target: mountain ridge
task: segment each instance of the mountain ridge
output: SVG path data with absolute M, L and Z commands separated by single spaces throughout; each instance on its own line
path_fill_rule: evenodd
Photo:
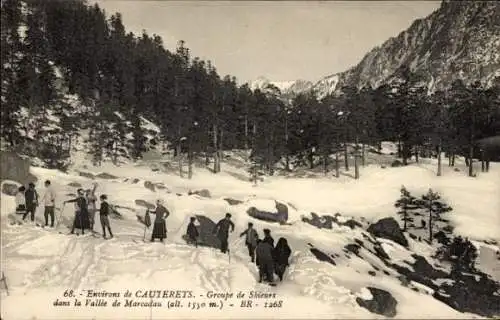
M 454 80 L 461 79 L 468 83 L 479 81 L 484 85 L 489 86 L 495 78 L 500 76 L 500 55 L 496 48 L 500 48 L 500 5 L 495 2 L 467 2 L 443 1 L 440 8 L 424 18 L 417 19 L 405 30 L 369 51 L 358 64 L 342 72 L 327 76 L 315 83 L 312 87 L 318 94 L 320 98 L 339 91 L 342 86 L 346 85 L 360 87 L 368 85 L 374 87 L 390 82 L 397 70 L 404 66 L 408 66 L 410 70 L 424 78 L 429 88 L 436 89 L 448 88 Z

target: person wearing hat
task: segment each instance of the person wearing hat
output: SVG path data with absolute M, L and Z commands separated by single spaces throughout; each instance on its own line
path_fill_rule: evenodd
M 52 186 L 51 187 L 51 182 L 50 180 L 46 180 L 44 184 L 45 186 L 45 192 L 42 198 L 42 200 L 44 204 L 44 210 L 45 226 L 48 226 L 49 215 L 50 217 L 51 223 L 50 227 L 54 227 L 55 213 L 55 204 L 56 194 Z
M 70 200 L 64 201 L 64 204 L 69 203 L 75 203 L 75 218 L 73 222 L 72 230 L 71 230 L 70 234 L 74 234 L 75 227 L 81 229 L 81 234 L 84 235 L 84 229 L 89 229 L 90 225 L 88 217 L 88 212 L 87 203 L 86 199 L 84 195 L 84 190 L 80 188 L 77 191 L 77 198 Z
M 251 262 L 255 262 L 255 250 L 257 245 L 258 235 L 257 231 L 253 228 L 253 223 L 249 221 L 248 226 L 248 227 L 245 231 L 240 234 L 240 237 L 246 235 L 245 242 L 249 252 L 249 256 L 251 257 Z
M 103 238 L 106 239 L 106 227 L 109 232 L 110 236 L 110 238 L 113 238 L 113 234 L 111 228 L 110 229 L 109 214 L 109 205 L 107 202 L 107 196 L 103 194 L 103 195 L 100 196 L 100 199 L 101 203 L 99 212 L 100 214 L 100 220 L 103 232 Z
M 29 183 L 28 187 L 25 191 L 26 209 L 26 213 L 24 214 L 22 219 L 25 220 L 28 215 L 29 214 L 30 214 L 30 218 L 33 223 L 35 219 L 35 212 L 38 205 L 39 196 L 35 188 L 35 184 L 33 183 Z
M 166 219 L 170 214 L 168 210 L 164 205 L 163 200 L 158 199 L 156 203 L 157 206 L 154 213 L 156 215 L 154 223 L 153 230 L 151 238 L 151 242 L 155 242 L 155 239 L 160 239 L 161 243 L 162 241 L 167 238 Z
M 272 238 L 270 229 L 266 229 L 268 228 L 264 229 L 263 228 L 264 237 L 262 241 L 268 242 L 274 249 L 274 239 Z
M 196 248 L 197 246 L 197 238 L 199 237 L 199 233 L 195 225 L 196 217 L 192 217 L 190 218 L 190 222 L 188 225 L 186 235 L 187 233 L 188 242 L 191 243 L 195 244 Z
M 226 253 L 228 250 L 228 244 L 229 230 L 231 227 L 231 232 L 233 232 L 235 227 L 234 223 L 231 220 L 231 215 L 230 213 L 226 213 L 225 218 L 221 219 L 216 225 L 213 233 L 215 233 L 220 241 L 221 245 L 220 249 L 222 253 Z

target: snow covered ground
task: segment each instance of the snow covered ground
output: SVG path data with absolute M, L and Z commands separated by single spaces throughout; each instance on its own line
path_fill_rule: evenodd
M 83 160 L 67 174 L 53 170 L 32 167 L 32 173 L 39 178 L 37 188 L 42 192 L 44 179 L 51 179 L 59 195 L 57 207 L 77 189 L 68 185 L 76 182 L 88 189 L 93 180 L 80 175 L 79 171 L 96 174 L 103 172 L 113 175 L 115 179 L 95 179 L 99 184 L 97 194 L 108 194 L 110 203 L 124 207 L 119 209 L 125 219 L 111 219 L 115 239 L 109 240 L 87 236 L 72 236 L 25 225 L 9 225 L 7 215 L 14 211 L 14 197 L 3 195 L 1 201 L 2 270 L 7 278 L 10 296 L 2 292 L 2 319 L 84 319 L 245 318 L 386 318 L 372 313 L 358 305 L 355 298 L 368 296 L 367 286 L 388 290 L 398 301 L 396 318 L 472 318 L 471 314 L 463 314 L 436 300 L 432 296 L 401 285 L 394 275 L 377 272 L 377 277 L 368 274 L 375 262 L 375 257 L 347 258 L 342 255 L 335 259 L 337 266 L 317 260 L 310 251 L 308 243 L 331 252 L 341 253 L 344 246 L 356 238 L 361 238 L 359 229 L 352 230 L 346 227 L 319 229 L 301 221 L 301 216 L 312 213 L 333 215 L 338 212 L 347 217 L 363 217 L 369 221 L 397 214 L 393 202 L 398 198 L 401 184 L 414 194 L 419 196 L 432 186 L 454 209 L 447 217 L 456 227 L 455 232 L 479 241 L 486 239 L 500 241 L 500 165 L 492 162 L 490 174 L 479 173 L 476 178 L 467 178 L 464 167 L 459 173 L 445 166 L 442 178 L 435 177 L 435 163 L 427 158 L 426 163 L 406 167 L 382 169 L 375 165 L 361 168 L 361 180 L 354 180 L 346 176 L 303 179 L 280 177 L 267 178 L 256 186 L 234 176 L 249 177 L 245 169 L 222 164 L 223 172 L 215 175 L 204 169 L 196 168 L 193 180 L 182 179 L 178 175 L 153 171 L 148 167 L 129 164 L 118 167 L 108 164 L 98 168 L 83 167 Z M 249 261 L 243 239 L 238 236 L 252 220 L 261 235 L 264 227 L 271 228 L 275 240 L 286 236 L 293 251 L 292 261 L 284 282 L 275 287 L 256 284 L 257 270 Z M 182 239 L 190 216 L 201 213 L 217 222 L 227 212 L 231 212 L 237 229 L 230 236 L 231 259 L 213 249 L 188 247 Z M 144 208 L 135 204 L 135 199 L 154 203 L 157 198 L 164 199 L 171 214 L 167 220 L 168 236 L 166 244 L 142 242 L 144 227 L 136 220 L 136 214 L 144 215 Z M 182 306 L 167 307 L 167 300 L 175 304 L 176 299 L 152 299 L 162 303 L 162 307 L 125 307 L 124 290 L 132 291 L 134 302 L 150 302 L 149 298 L 135 298 L 136 290 L 190 290 L 193 297 L 179 300 Z M 250 218 L 246 212 L 250 204 L 265 207 L 269 198 L 288 204 L 290 225 L 279 225 Z M 107 307 L 85 307 L 87 290 L 119 292 L 122 306 L 112 308 L 113 298 L 105 298 Z M 254 300 L 254 308 L 242 308 L 236 295 L 240 290 L 248 297 L 251 291 L 276 293 L 276 297 Z M 411 259 L 407 250 L 389 240 L 382 245 L 395 261 Z M 409 239 L 411 250 L 428 256 L 434 249 L 426 244 Z M 187 195 L 187 191 L 209 189 L 212 198 Z M 146 181 L 163 184 L 166 188 L 153 191 L 143 186 Z M 232 298 L 208 298 L 209 291 L 234 294 Z M 225 304 L 221 309 L 196 304 L 210 301 Z M 57 299 L 70 302 L 72 306 L 52 306 Z M 224 198 L 243 200 L 242 204 L 231 206 Z M 64 216 L 71 217 L 73 209 L 67 205 L 64 209 Z M 75 299 L 82 301 L 82 307 L 72 307 Z M 72 289 L 74 297 L 66 298 L 62 295 Z M 264 307 L 265 303 L 271 305 L 281 302 L 281 307 Z M 67 233 L 67 228 L 61 224 L 58 229 Z M 491 262 L 482 262 L 492 271 Z M 150 237 L 151 230 L 146 231 L 146 240 Z

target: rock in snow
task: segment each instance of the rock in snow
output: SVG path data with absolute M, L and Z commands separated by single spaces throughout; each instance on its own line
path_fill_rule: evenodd
M 373 313 L 382 315 L 388 317 L 395 317 L 397 313 L 396 311 L 397 301 L 390 293 L 384 290 L 372 287 L 367 287 L 371 294 L 372 299 L 366 300 L 361 297 L 356 297 L 356 302 L 362 307 L 368 310 Z
M 374 236 L 391 240 L 403 246 L 408 247 L 408 242 L 400 228 L 398 222 L 394 218 L 390 217 L 391 218 L 384 218 L 369 226 L 370 227 L 366 230 Z

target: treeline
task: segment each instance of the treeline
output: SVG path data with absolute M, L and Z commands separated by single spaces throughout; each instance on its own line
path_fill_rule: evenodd
M 161 38 L 143 31 L 140 36 L 126 31 L 119 13 L 108 16 L 97 4 L 92 6 L 82 1 L 3 0 L 1 16 L 2 74 L 2 137 L 13 147 L 25 144 L 28 130 L 33 140 L 48 136 L 53 138 L 46 150 L 48 158 L 64 158 L 78 130 L 88 129 L 90 150 L 96 162 L 125 156 L 136 159 L 160 142 L 147 139 L 148 134 L 141 124 L 141 116 L 151 120 L 160 126 L 163 141 L 168 141 L 178 159 L 187 157 L 190 170 L 195 156 L 205 156 L 207 165 L 212 161 L 215 174 L 220 171 L 223 150 L 238 149 L 251 149 L 254 163 L 272 174 L 279 160 L 285 159 L 285 167 L 290 168 L 290 159 L 303 159 L 313 167 L 315 156 L 321 155 L 327 172 L 331 154 L 348 153 L 348 144 L 359 143 L 362 154 L 366 144 L 377 144 L 384 140 L 399 141 L 400 155 L 405 162 L 412 152 L 431 145 L 455 154 L 481 137 L 498 131 L 498 86 L 487 90 L 477 86 L 467 87 L 459 83 L 450 91 L 427 96 L 423 88 L 418 87 L 414 75 L 406 71 L 399 84 L 372 89 L 343 88 L 343 94 L 318 101 L 312 92 L 299 95 L 290 103 L 281 99 L 278 88 L 251 91 L 248 85 L 238 85 L 234 76 L 221 77 L 211 62 L 194 57 L 183 41 L 179 41 L 175 53 L 165 49 Z M 77 106 L 68 100 L 68 94 L 78 96 L 83 105 Z M 51 114 L 61 120 L 55 126 L 47 127 Z

